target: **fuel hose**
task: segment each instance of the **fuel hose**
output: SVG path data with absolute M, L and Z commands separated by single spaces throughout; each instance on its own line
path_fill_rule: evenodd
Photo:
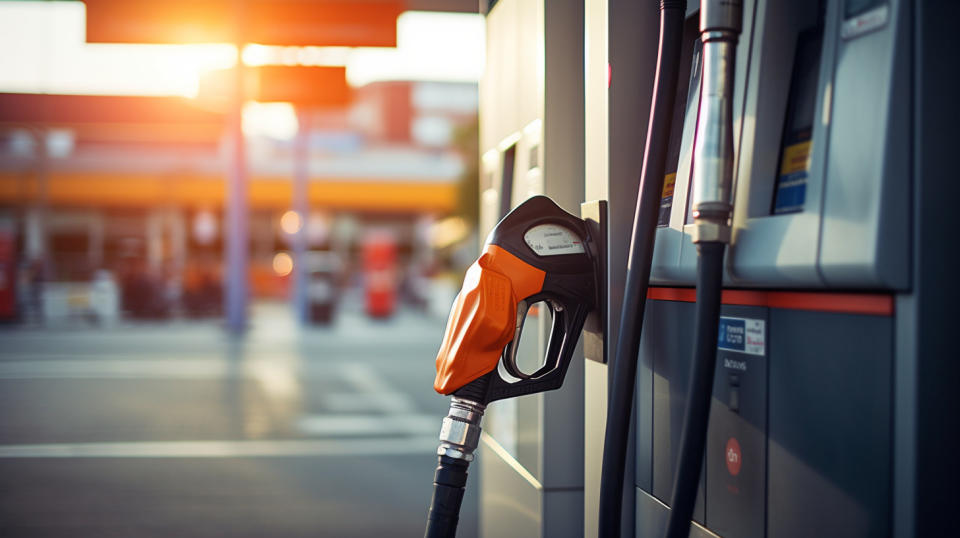
M 688 388 L 688 396 L 681 434 L 678 464 L 670 506 L 671 510 L 666 534 L 668 538 L 684 538 L 688 536 L 698 488 L 709 418 L 709 407 L 715 370 L 724 255 L 725 242 L 705 242 L 698 244 L 697 291 L 694 327 L 694 353 Z
M 697 297 L 694 326 L 694 345 L 678 459 L 670 505 L 671 509 L 666 532 L 668 538 L 689 537 L 692 515 L 699 486 L 709 421 L 710 402 L 715 371 L 722 286 L 724 251 L 732 236 L 729 221 L 733 208 L 730 201 L 733 178 L 734 147 L 733 140 L 733 91 L 736 48 L 742 24 L 742 0 L 702 0 L 700 12 L 700 26 L 703 64 L 700 109 L 694 153 L 693 192 L 694 241 L 698 251 L 697 280 Z
M 598 532 L 601 537 L 616 537 L 620 535 L 621 510 L 624 481 L 623 471 L 627 452 L 629 424 L 633 403 L 638 354 L 651 266 L 660 200 L 662 191 L 678 73 L 686 6 L 686 0 L 659 0 L 660 23 L 657 67 L 638 195 L 630 244 L 627 273 L 609 396 L 602 464 Z
M 434 490 L 428 515 L 428 521 L 425 538 L 450 538 L 455 536 L 467 478 L 468 461 L 441 455 L 435 472 L 434 483 Z
M 474 457 L 473 453 L 478 447 L 481 429 L 480 425 L 485 409 L 484 402 L 489 384 L 489 376 L 484 376 L 466 385 L 454 393 L 448 414 L 443 420 L 440 435 L 440 444 L 437 451 L 438 463 L 434 477 L 434 488 L 428 515 L 424 538 L 455 538 L 467 477 L 467 470 Z

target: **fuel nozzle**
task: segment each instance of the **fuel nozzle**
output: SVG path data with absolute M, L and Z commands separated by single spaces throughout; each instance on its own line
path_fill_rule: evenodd
M 555 389 L 561 386 L 587 316 L 597 305 L 597 255 L 588 227 L 582 219 L 568 213 L 544 196 L 536 196 L 527 200 L 502 219 L 490 233 L 480 257 L 467 271 L 462 288 L 453 305 L 437 358 L 434 388 L 439 393 L 452 396 L 448 414 L 442 421 L 433 495 L 425 537 L 454 537 L 469 466 L 480 440 L 482 418 L 487 404 L 497 400 Z M 543 366 L 534 373 L 522 372 L 517 363 L 517 347 L 528 308 L 541 301 L 552 314 L 552 327 Z M 498 364 L 508 375 L 507 380 L 499 374 Z
M 694 242 L 718 242 L 726 244 L 730 242 L 730 227 L 728 222 L 732 211 L 730 200 L 732 185 L 734 156 L 733 133 L 733 92 L 736 48 L 742 24 L 742 0 L 706 0 L 701 3 L 700 16 L 703 68 L 700 110 L 694 154 L 693 190 Z
M 484 405 L 496 400 L 560 388 L 587 316 L 597 305 L 598 257 L 590 230 L 584 220 L 565 211 L 546 196 L 534 196 L 525 201 L 501 220 L 491 232 L 478 259 L 467 271 L 462 288 L 453 305 L 436 361 L 435 390 Z M 518 366 L 516 356 L 524 320 L 530 308 L 539 301 L 552 315 L 552 326 L 542 367 L 535 372 L 525 374 Z M 500 363 L 511 379 L 502 378 L 497 372 Z

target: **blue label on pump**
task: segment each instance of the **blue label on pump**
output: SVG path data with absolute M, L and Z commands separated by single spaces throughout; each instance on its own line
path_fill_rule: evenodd
M 781 175 L 778 180 L 774 209 L 774 214 L 788 213 L 802 211 L 804 207 L 808 173 L 805 169 L 794 173 Z
M 726 350 L 754 355 L 765 355 L 765 320 L 726 317 L 721 317 L 719 322 L 718 339 L 718 348 Z
M 718 348 L 741 352 L 744 352 L 745 332 L 745 319 L 729 318 L 721 317 L 719 324 L 718 339 Z

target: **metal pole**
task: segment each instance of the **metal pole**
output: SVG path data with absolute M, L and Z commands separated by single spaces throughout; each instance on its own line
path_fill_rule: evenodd
M 226 207 L 226 224 L 224 232 L 226 254 L 224 307 L 226 316 L 226 328 L 232 334 L 241 335 L 247 327 L 249 224 L 248 195 L 245 144 L 242 128 L 242 116 L 244 100 L 244 68 L 242 59 L 243 43 L 238 39 L 237 48 L 237 59 L 230 116 L 231 160 L 228 173 Z
M 45 279 L 51 269 L 48 253 L 48 232 L 47 228 L 49 193 L 49 177 L 50 167 L 48 141 L 48 130 L 44 127 L 38 127 L 32 132 L 36 143 L 35 150 L 35 167 L 37 184 L 33 207 L 34 212 L 33 235 L 34 240 L 28 243 L 28 254 L 32 261 L 37 261 Z
M 31 305 L 33 312 L 34 320 L 40 323 L 45 323 L 47 314 L 44 307 L 45 286 L 47 281 L 52 277 L 53 268 L 49 250 L 49 233 L 48 228 L 49 206 L 49 182 L 50 168 L 48 138 L 49 131 L 44 125 L 35 130 L 36 144 L 36 175 L 38 183 L 36 197 L 34 201 L 33 216 L 29 223 L 25 232 L 29 234 L 26 247 L 28 252 L 29 260 L 33 268 L 31 287 Z
M 301 323 L 305 323 L 307 319 L 308 298 L 307 293 L 308 287 L 307 252 L 308 248 L 307 225 L 309 210 L 308 189 L 310 156 L 309 151 L 309 120 L 308 113 L 301 108 L 297 108 L 298 132 L 295 144 L 294 163 L 294 176 L 292 194 L 292 203 L 293 209 L 300 218 L 300 227 L 293 237 L 294 264 L 293 273 L 294 280 L 293 295 L 293 303 L 296 319 Z

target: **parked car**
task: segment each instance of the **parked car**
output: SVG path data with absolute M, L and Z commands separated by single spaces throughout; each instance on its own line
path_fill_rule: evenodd
M 341 258 L 337 253 L 326 251 L 315 251 L 307 253 L 307 314 L 310 321 L 322 324 L 329 324 L 334 318 L 341 293 L 341 288 L 343 265 Z
M 397 246 L 395 237 L 391 234 L 384 232 L 370 233 L 363 239 L 362 250 L 366 311 L 370 317 L 386 318 L 391 316 L 395 309 L 397 297 Z

